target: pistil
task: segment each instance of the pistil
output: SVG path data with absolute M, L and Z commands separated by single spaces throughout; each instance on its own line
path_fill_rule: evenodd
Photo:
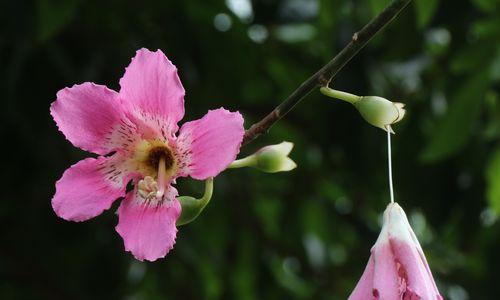
M 166 181 L 167 177 L 166 170 L 166 161 L 164 156 L 161 156 L 158 163 L 158 175 L 157 179 L 158 189 L 156 196 L 157 198 L 161 198 L 164 195 L 167 183 Z

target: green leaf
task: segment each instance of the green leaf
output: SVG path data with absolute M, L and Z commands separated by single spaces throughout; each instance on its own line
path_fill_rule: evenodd
M 483 44 L 479 47 L 478 45 L 473 45 L 459 50 L 457 54 L 453 57 L 450 66 L 452 73 L 464 73 L 471 72 L 479 66 L 488 65 L 488 62 L 495 53 L 495 46 L 492 42 L 487 44 Z
M 416 12 L 416 17 L 417 25 L 421 28 L 425 27 L 430 22 L 438 7 L 439 1 L 440 0 L 420 0 L 413 2 L 416 4 L 414 5 Z
M 486 19 L 475 22 L 472 26 L 472 32 L 474 36 L 481 39 L 482 38 L 491 38 L 496 39 L 500 33 L 500 21 L 498 18 L 494 17 L 492 18 Z
M 435 130 L 430 139 L 421 156 L 422 160 L 428 162 L 434 162 L 448 157 L 458 152 L 464 146 L 471 135 L 474 123 L 479 116 L 484 93 L 488 86 L 489 82 L 488 72 L 484 72 L 474 75 L 456 92 L 450 105 L 450 110 L 438 123 Z
M 255 197 L 255 200 L 251 203 L 261 225 L 262 229 L 267 237 L 274 238 L 278 238 L 280 234 L 280 221 L 282 217 L 284 207 L 283 203 L 280 198 L 276 198 L 265 196 Z
M 498 0 L 474 0 L 472 1 L 475 5 L 475 6 L 484 12 L 486 12 L 486 13 L 495 11 L 495 9 L 500 7 L 500 1 Z
M 493 81 L 497 81 L 500 80 L 500 48 L 498 48 L 496 53 L 493 58 L 490 64 L 490 69 L 489 67 L 490 72 L 490 76 Z
M 487 181 L 486 190 L 486 195 L 489 202 L 490 208 L 497 213 L 500 213 L 500 149 L 497 149 L 492 155 L 488 164 L 486 168 L 486 183 Z

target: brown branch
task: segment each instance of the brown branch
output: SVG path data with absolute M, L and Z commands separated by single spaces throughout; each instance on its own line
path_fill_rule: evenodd
M 412 0 L 394 0 L 378 15 L 373 19 L 358 32 L 354 34 L 350 42 L 330 61 L 318 71 L 304 82 L 286 99 L 271 112 L 261 120 L 251 126 L 245 133 L 243 144 L 248 143 L 269 130 L 276 122 L 289 112 L 306 96 L 312 91 L 319 86 L 326 86 L 336 75 L 374 36 L 397 16 Z

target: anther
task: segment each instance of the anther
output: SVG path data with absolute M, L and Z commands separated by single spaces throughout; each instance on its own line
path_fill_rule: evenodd
M 146 177 L 138 182 L 138 192 L 141 197 L 145 199 L 150 199 L 155 198 L 158 192 L 158 185 L 156 181 L 150 176 L 146 176 Z

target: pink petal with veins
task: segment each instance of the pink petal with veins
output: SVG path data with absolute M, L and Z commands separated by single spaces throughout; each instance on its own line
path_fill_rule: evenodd
M 173 195 L 177 193 L 173 187 L 170 187 L 168 196 L 173 198 L 170 200 L 165 199 L 163 203 L 156 205 L 146 202 L 138 196 L 136 191 L 129 192 L 126 197 L 122 202 L 118 210 L 119 220 L 116 230 L 124 240 L 125 249 L 133 254 L 136 259 L 141 260 L 155 261 L 156 259 L 165 257 L 168 252 L 172 249 L 175 242 L 177 232 L 176 221 L 180 217 L 181 208 L 180 204 Z
M 218 175 L 222 171 L 227 168 L 230 163 L 233 162 L 239 152 L 244 133 L 243 123 L 243 119 L 240 113 L 229 111 L 222 108 L 215 110 L 210 110 L 203 118 L 193 121 L 185 123 L 181 128 L 178 140 L 178 145 L 181 152 L 185 154 L 184 160 L 188 160 L 188 166 L 189 170 L 185 171 L 192 177 L 201 180 Z
M 52 115 L 60 130 L 70 142 L 74 145 L 85 150 L 99 154 L 106 154 L 114 150 L 116 145 L 110 145 L 106 139 L 113 133 L 115 127 L 119 124 L 124 115 L 120 101 L 116 92 L 111 90 L 104 86 L 91 83 L 85 83 L 60 90 L 57 94 L 57 100 L 52 103 L 50 110 Z
M 120 80 L 120 84 L 121 88 L 119 94 L 126 104 L 132 106 L 129 110 L 137 115 L 136 118 L 157 119 L 167 122 L 167 126 L 173 135 L 178 130 L 177 123 L 184 117 L 184 98 L 185 92 L 177 73 L 177 69 L 164 54 L 160 49 L 155 52 L 143 48 L 137 51 L 129 66 L 127 67 L 124 75 Z
M 109 209 L 113 202 L 118 198 L 124 196 L 125 192 L 125 184 L 116 184 L 116 182 L 106 178 L 107 175 L 103 172 L 106 168 L 106 164 L 111 158 L 98 157 L 98 159 L 90 158 L 85 159 L 72 166 L 65 171 L 62 177 L 56 184 L 56 193 L 52 200 L 52 206 L 56 214 L 60 217 L 66 220 L 77 221 L 84 221 L 101 214 L 104 210 Z

